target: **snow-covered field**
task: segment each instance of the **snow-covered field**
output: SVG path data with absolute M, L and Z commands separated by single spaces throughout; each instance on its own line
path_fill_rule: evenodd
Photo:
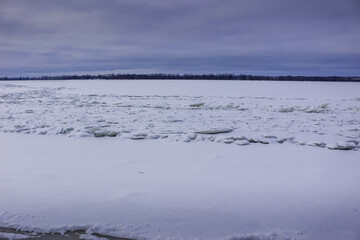
M 61 232 L 78 229 L 109 235 L 142 239 L 263 239 L 360 240 L 360 83 L 209 81 L 108 81 L 94 80 L 90 81 L 50 81 L 0 82 L 0 226 L 43 232 Z

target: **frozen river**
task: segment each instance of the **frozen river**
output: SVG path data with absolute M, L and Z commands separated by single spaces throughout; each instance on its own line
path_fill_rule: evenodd
M 80 81 L 24 81 L 0 82 L 0 227 L 46 233 L 85 230 L 84 239 L 98 239 L 92 233 L 137 239 L 236 240 L 353 240 L 360 239 L 360 154 L 359 150 L 360 132 L 360 83 L 228 81 L 126 81 L 84 80 Z M 0 237 L 20 239 L 25 236 L 0 232 Z
M 91 80 L 87 81 L 50 81 L 4 82 L 0 83 L 0 121 L 0 131 L 30 134 L 51 135 L 61 134 L 72 137 L 100 137 L 107 136 L 125 139 L 168 139 L 172 141 L 212 141 L 245 145 L 255 143 L 265 144 L 280 143 L 289 143 L 336 149 L 356 149 L 360 139 L 360 84 L 356 83 L 292 82 L 206 81 L 140 81 L 118 81 Z

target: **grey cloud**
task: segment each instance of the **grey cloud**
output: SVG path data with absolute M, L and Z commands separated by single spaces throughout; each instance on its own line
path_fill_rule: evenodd
M 224 1 L 206 0 L 192 1 L 188 0 L 178 1 L 138 1 L 90 0 L 84 1 L 0 0 L 0 75 L 25 75 L 29 73 L 84 71 L 97 71 L 123 69 L 157 69 L 168 72 L 210 72 L 214 71 L 231 72 L 271 72 L 293 74 L 323 74 L 360 75 L 360 29 L 360 3 L 356 0 L 337 1 L 333 0 L 302 1 L 276 0 L 272 1 L 262 0 Z

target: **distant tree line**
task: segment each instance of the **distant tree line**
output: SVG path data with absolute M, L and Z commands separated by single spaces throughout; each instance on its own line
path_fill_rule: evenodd
M 64 75 L 52 76 L 30 77 L 1 77 L 0 81 L 13 80 L 89 80 L 97 79 L 116 80 L 123 80 L 127 79 L 140 80 L 156 80 L 154 79 L 163 80 L 230 80 L 251 80 L 274 81 L 311 81 L 334 82 L 360 82 L 360 77 L 353 77 L 331 76 L 290 76 L 292 75 L 284 76 L 268 76 L 256 75 L 234 74 L 170 74 L 157 73 L 153 74 L 110 74 L 88 75 Z

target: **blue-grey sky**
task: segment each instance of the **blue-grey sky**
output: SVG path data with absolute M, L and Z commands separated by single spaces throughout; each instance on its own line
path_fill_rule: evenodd
M 143 73 L 163 72 L 168 73 L 235 73 L 277 75 L 360 75 L 360 0 L 180 0 L 19 0 L 0 0 L 0 76 L 13 76 L 78 73 L 106 73 L 110 72 Z

